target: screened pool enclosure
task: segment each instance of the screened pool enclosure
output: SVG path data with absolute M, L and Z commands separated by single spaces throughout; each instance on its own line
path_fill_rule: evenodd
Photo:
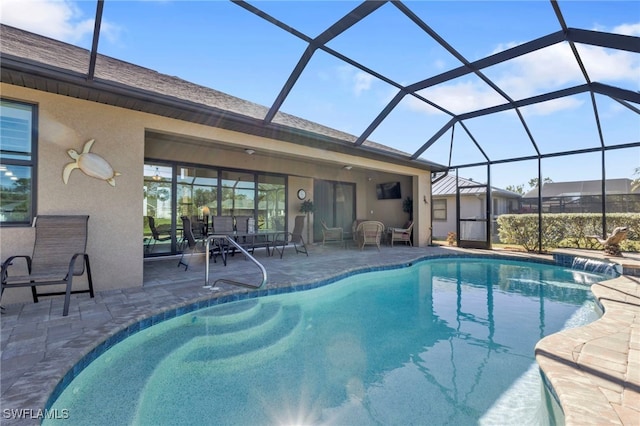
M 86 19 L 95 18 L 93 35 L 70 41 L 90 52 L 75 84 L 91 89 L 75 96 L 91 98 L 91 90 L 109 94 L 99 101 L 170 117 L 172 113 L 166 99 L 123 101 L 128 95 L 102 85 L 100 55 L 126 61 L 226 93 L 262 107 L 243 110 L 225 110 L 224 104 L 198 104 L 180 119 L 235 129 L 242 123 L 244 132 L 281 136 L 285 133 L 312 134 L 332 151 L 357 150 L 364 156 L 383 153 L 392 161 L 437 165 L 432 181 L 447 173 L 470 179 L 485 188 L 497 187 L 523 194 L 544 182 L 599 181 L 598 193 L 588 193 L 591 212 L 599 215 L 596 232 L 605 236 L 616 222 L 608 205 L 616 205 L 615 214 L 639 213 L 637 188 L 640 166 L 640 5 L 626 1 L 439 2 L 425 1 L 307 1 L 291 2 L 249 1 L 137 2 L 102 0 L 77 4 Z M 14 83 L 30 72 L 28 65 L 3 54 L 2 80 Z M 537 198 L 528 198 L 526 212 L 539 215 L 535 225 L 542 250 L 545 215 L 542 190 Z M 494 212 L 490 190 L 481 213 L 472 219 L 486 226 L 485 238 L 491 235 Z M 298 127 L 294 116 L 319 124 L 323 130 Z M 628 193 L 622 193 L 607 182 L 628 180 Z M 39 76 L 57 80 L 56 70 L 48 69 Z M 20 85 L 37 85 L 25 78 Z M 566 193 L 569 200 L 582 195 Z M 45 35 L 66 40 L 64 35 Z

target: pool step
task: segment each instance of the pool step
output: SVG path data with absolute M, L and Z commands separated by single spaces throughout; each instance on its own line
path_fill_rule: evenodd
M 207 331 L 206 335 L 221 335 L 245 332 L 254 328 L 261 328 L 267 326 L 279 315 L 282 308 L 280 304 L 272 302 L 267 302 L 238 313 L 223 315 L 196 315 L 192 320 L 193 325 L 204 325 Z
M 259 362 L 267 357 L 274 356 L 286 350 L 297 342 L 296 338 L 302 328 L 303 316 L 298 307 L 284 306 L 276 302 L 260 302 L 226 307 L 222 309 L 209 309 L 195 312 L 182 323 L 194 337 L 182 342 L 162 359 L 149 377 L 149 381 L 166 369 L 181 370 L 208 368 L 224 369 L 229 368 L 243 368 L 253 361 Z M 179 333 L 180 329 L 173 328 L 169 334 Z M 194 334 L 196 329 L 200 329 L 200 333 Z M 232 322 L 233 317 L 237 322 Z
M 263 357 L 278 353 L 292 346 L 290 340 L 296 336 L 296 332 L 302 323 L 302 315 L 299 307 L 279 306 L 275 316 L 270 311 L 263 317 L 268 317 L 265 321 L 249 327 L 227 332 L 223 334 L 212 334 L 196 337 L 183 346 L 184 351 L 182 359 L 185 363 L 221 363 L 241 367 L 247 365 L 248 360 L 243 358 L 253 358 L 258 354 Z M 274 306 L 265 306 L 264 311 L 272 310 Z M 245 324 L 251 324 L 248 320 Z
M 250 299 L 218 305 L 212 306 L 208 308 L 192 312 L 191 315 L 200 318 L 209 318 L 220 323 L 228 323 L 250 317 L 262 308 L 263 303 L 259 299 Z

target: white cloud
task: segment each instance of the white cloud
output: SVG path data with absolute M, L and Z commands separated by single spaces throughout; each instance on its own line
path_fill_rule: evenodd
M 489 68 L 482 71 L 501 89 L 512 98 L 517 100 L 539 95 L 543 93 L 586 83 L 568 43 L 559 43 Z M 610 84 L 620 84 L 633 90 L 640 86 L 640 56 L 629 52 L 589 45 L 577 44 L 578 51 L 592 81 Z M 479 80 L 465 77 L 458 80 L 429 88 L 420 92 L 426 98 L 456 114 L 462 113 L 500 104 L 505 102 L 498 94 Z M 557 111 L 577 108 L 584 103 L 576 98 L 564 98 L 529 108 L 528 114 L 550 114 Z M 620 25 L 612 29 L 601 29 L 601 31 L 630 35 L 640 35 L 640 23 Z M 423 111 L 430 114 L 437 113 L 438 110 L 413 99 L 409 104 L 410 108 Z M 500 52 L 520 44 L 516 42 L 507 42 L 496 46 L 492 53 Z
M 376 80 L 373 76 L 362 71 L 356 69 L 347 64 L 334 68 L 334 77 L 343 86 L 354 93 L 357 97 L 372 88 L 373 84 Z M 326 77 L 325 81 L 329 80 L 332 77 L 326 73 L 324 73 Z
M 577 48 L 592 81 L 601 82 L 613 81 L 618 82 L 631 82 L 637 85 L 640 81 L 640 56 L 629 52 L 610 49 L 606 49 L 595 46 L 585 45 L 578 45 Z
M 631 36 L 640 36 L 640 23 L 636 23 L 634 24 L 622 24 L 613 28 L 612 32 L 618 34 L 626 35 Z
M 488 68 L 487 73 L 501 89 L 514 99 L 521 99 L 569 86 L 586 83 L 568 44 L 564 43 L 559 43 L 514 59 L 504 64 L 500 65 L 494 70 Z
M 525 117 L 530 116 L 539 116 L 550 115 L 558 111 L 572 109 L 576 109 L 584 105 L 584 101 L 582 100 L 571 97 L 564 97 L 555 99 L 541 103 L 530 105 L 521 109 L 522 112 Z
M 362 92 L 367 91 L 371 88 L 372 84 L 375 80 L 373 76 L 367 73 L 361 71 L 357 71 L 353 77 L 354 87 L 354 91 L 357 96 L 361 94 Z
M 92 33 L 94 25 L 94 17 L 86 18 L 74 2 L 66 0 L 1 0 L 0 5 L 0 21 L 5 24 L 50 37 L 59 40 L 71 43 L 77 43 Z
M 506 102 L 507 101 L 491 88 L 479 80 L 476 82 L 467 80 L 431 87 L 419 92 L 419 94 L 455 114 L 463 113 L 493 106 Z M 412 97 L 409 107 L 413 109 L 423 110 L 428 113 L 434 113 L 439 111 Z

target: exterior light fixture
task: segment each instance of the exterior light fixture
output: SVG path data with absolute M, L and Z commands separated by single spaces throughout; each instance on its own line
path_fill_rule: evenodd
M 255 150 L 251 149 L 247 149 L 243 150 L 249 155 L 251 155 L 255 153 Z
M 343 169 L 348 170 L 348 171 L 352 169 L 352 166 L 351 165 L 347 165 L 343 167 Z

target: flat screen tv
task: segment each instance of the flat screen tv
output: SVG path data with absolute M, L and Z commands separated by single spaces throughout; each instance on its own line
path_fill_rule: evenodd
M 380 200 L 387 199 L 401 199 L 401 193 L 400 182 L 390 182 L 388 183 L 382 183 L 376 185 L 377 198 Z

